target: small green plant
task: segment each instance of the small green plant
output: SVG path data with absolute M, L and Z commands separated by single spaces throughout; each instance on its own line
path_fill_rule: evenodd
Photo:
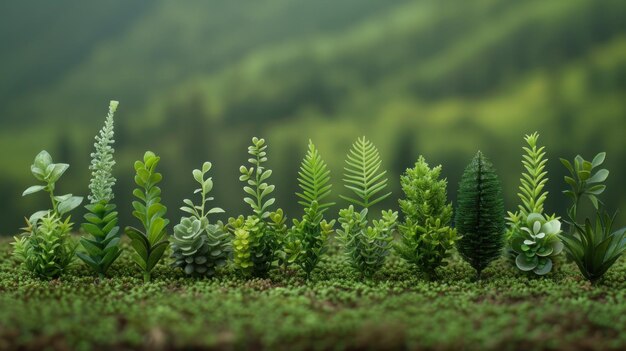
M 545 147 L 538 147 L 537 143 L 539 136 L 538 132 L 524 137 L 528 146 L 523 147 L 524 152 L 522 164 L 526 172 L 522 174 L 521 183 L 518 195 L 521 201 L 516 213 L 508 212 L 508 219 L 509 229 L 507 233 L 509 251 L 515 259 L 514 261 L 517 268 L 525 272 L 532 272 L 537 275 L 544 275 L 550 272 L 553 266 L 553 259 L 563 251 L 563 244 L 559 238 L 561 223 L 555 215 L 547 216 L 543 213 L 548 193 L 544 188 L 548 180 L 545 168 L 547 161 L 545 157 Z
M 455 220 L 456 229 L 462 237 L 457 243 L 457 248 L 462 257 L 477 271 L 477 279 L 481 279 L 482 271 L 494 260 L 500 257 L 504 244 L 504 234 L 505 228 L 503 199 L 501 185 L 497 175 L 492 165 L 486 157 L 479 151 L 465 170 L 459 185 L 458 202 Z
M 404 222 L 398 226 L 402 237 L 401 244 L 396 245 L 396 250 L 400 256 L 410 263 L 415 265 L 431 279 L 436 278 L 436 268 L 447 265 L 446 258 L 448 258 L 458 239 L 456 231 L 450 227 L 453 212 L 451 203 L 447 203 L 447 179 L 439 179 L 442 167 L 438 166 L 431 169 L 422 156 L 420 156 L 414 167 L 407 170 L 401 178 L 401 185 L 406 198 L 399 200 L 400 207 L 404 215 Z
M 293 220 L 294 225 L 291 230 L 290 241 L 287 245 L 286 255 L 297 254 L 295 261 L 304 271 L 308 280 L 318 263 L 321 257 L 326 251 L 326 242 L 328 237 L 332 232 L 335 221 L 328 222 L 323 219 L 324 214 L 333 203 L 323 201 L 331 194 L 330 172 L 313 143 L 309 140 L 307 153 L 301 164 L 298 180 L 301 192 L 296 194 L 301 199 L 298 203 L 304 207 L 304 215 L 301 220 Z
M 354 193 L 355 197 L 341 196 L 341 198 L 351 203 L 350 207 L 339 211 L 341 229 L 337 230 L 338 238 L 343 245 L 353 267 L 360 272 L 362 276 L 370 277 L 381 268 L 389 254 L 393 238 L 392 233 L 396 225 L 397 217 L 397 212 L 383 211 L 381 220 L 373 221 L 373 226 L 368 226 L 368 216 L 369 208 L 389 197 L 391 193 L 380 194 L 387 186 L 386 171 L 381 171 L 381 162 L 379 153 L 374 145 L 364 137 L 358 139 L 353 145 L 347 156 L 344 177 L 344 186 Z M 362 211 L 356 212 L 354 205 L 362 207 Z
M 113 158 L 114 150 L 112 146 L 114 142 L 114 114 L 118 105 L 118 101 L 110 101 L 109 110 L 104 126 L 96 137 L 95 152 L 91 154 L 92 160 L 89 168 L 93 172 L 89 187 L 92 193 L 88 197 L 91 203 L 85 207 L 88 211 L 83 218 L 87 221 L 82 224 L 82 229 L 92 237 L 82 237 L 80 243 L 85 252 L 77 252 L 77 256 L 91 268 L 100 278 L 104 277 L 112 264 L 121 254 L 119 244 L 121 232 L 118 223 L 118 213 L 114 204 L 110 203 L 114 197 L 112 189 L 116 182 L 112 174 L 112 170 L 115 163 Z
M 573 164 L 564 159 L 560 160 L 570 173 L 565 179 L 566 183 L 572 188 L 563 192 L 572 200 L 572 204 L 568 209 L 570 233 L 560 235 L 566 251 L 576 264 L 585 278 L 594 283 L 600 280 L 626 249 L 626 227 L 613 232 L 612 227 L 616 215 L 611 216 L 601 207 L 602 203 L 598 197 L 605 191 L 606 187 L 603 183 L 609 175 L 609 171 L 605 169 L 595 170 L 604 163 L 606 153 L 600 153 L 590 162 L 583 159 L 580 155 L 576 156 Z M 583 198 L 587 198 L 593 206 L 596 212 L 595 226 L 587 217 L 580 225 L 577 218 L 580 202 Z
M 224 231 L 222 223 L 211 224 L 208 218 L 210 214 L 224 213 L 221 208 L 206 209 L 206 203 L 215 199 L 208 196 L 213 187 L 212 177 L 205 177 L 212 167 L 211 162 L 205 162 L 200 170 L 193 170 L 193 177 L 200 186 L 194 193 L 201 195 L 201 202 L 197 205 L 188 199 L 183 200 L 185 205 L 180 209 L 191 216 L 181 218 L 180 223 L 174 227 L 174 233 L 171 238 L 173 266 L 182 269 L 187 275 L 198 276 L 214 276 L 217 268 L 223 266 L 227 263 L 230 252 L 230 239 L 228 233 Z
M 151 274 L 155 266 L 159 262 L 168 246 L 165 229 L 170 221 L 164 218 L 168 208 L 161 204 L 161 189 L 157 186 L 162 180 L 162 175 L 155 170 L 161 158 L 149 151 L 144 154 L 143 161 L 136 161 L 134 165 L 136 173 L 135 182 L 139 188 L 135 189 L 133 194 L 138 200 L 133 202 L 133 215 L 143 224 L 144 231 L 131 227 L 126 227 L 125 231 L 131 241 L 131 245 L 134 250 L 132 258 L 143 274 L 144 282 L 150 282 Z
M 245 274 L 251 274 L 256 277 L 266 277 L 278 255 L 278 247 L 279 239 L 274 227 L 272 226 L 270 217 L 272 214 L 269 210 L 275 202 L 274 198 L 268 198 L 273 192 L 276 187 L 265 182 L 270 178 L 272 171 L 264 166 L 267 161 L 267 146 L 264 139 L 254 137 L 248 149 L 248 153 L 252 156 L 249 160 L 250 167 L 240 166 L 241 175 L 239 180 L 246 183 L 243 189 L 247 195 L 243 201 L 250 205 L 254 214 L 245 219 L 241 218 L 230 218 L 228 227 L 235 237 L 233 246 L 235 261 L 235 267 L 239 269 Z
M 43 184 L 30 187 L 24 191 L 23 196 L 45 191 L 49 194 L 52 209 L 34 213 L 27 221 L 27 226 L 19 237 L 15 237 L 14 248 L 14 255 L 23 266 L 38 277 L 44 279 L 51 279 L 59 277 L 73 261 L 76 247 L 70 235 L 73 226 L 68 215 L 63 221 L 62 217 L 82 204 L 83 198 L 70 194 L 58 196 L 54 194 L 57 182 L 70 166 L 66 164 L 55 164 L 47 151 L 41 151 L 36 157 L 31 167 L 31 171 L 34 177 Z

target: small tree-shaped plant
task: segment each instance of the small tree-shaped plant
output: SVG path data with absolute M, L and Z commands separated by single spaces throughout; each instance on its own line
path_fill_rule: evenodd
M 193 177 L 200 186 L 194 193 L 201 195 L 201 202 L 197 205 L 188 199 L 183 200 L 185 205 L 180 209 L 191 216 L 181 218 L 180 223 L 174 227 L 174 233 L 170 240 L 172 244 L 172 257 L 174 261 L 171 266 L 182 269 L 187 275 L 198 276 L 213 276 L 217 268 L 226 264 L 230 253 L 230 238 L 222 223 L 211 224 L 208 218 L 210 214 L 224 213 L 221 208 L 206 209 L 206 203 L 215 199 L 208 196 L 213 187 L 212 177 L 205 177 L 212 167 L 211 162 L 205 162 L 201 170 L 193 170 Z
M 450 256 L 450 252 L 458 238 L 456 231 L 450 227 L 453 212 L 452 205 L 447 198 L 447 179 L 439 179 L 442 167 L 438 166 L 431 169 L 421 155 L 413 168 L 407 170 L 401 178 L 401 185 L 406 198 L 399 200 L 400 207 L 404 215 L 404 222 L 399 225 L 399 230 L 402 235 L 402 242 L 395 247 L 398 254 L 408 262 L 415 265 L 430 279 L 436 278 L 436 269 L 448 263 L 444 260 Z
M 550 272 L 553 266 L 553 258 L 561 253 L 563 249 L 563 244 L 559 238 L 561 223 L 555 215 L 547 216 L 544 212 L 544 206 L 548 193 L 544 188 L 548 180 L 545 168 L 547 161 L 545 157 L 545 147 L 536 145 L 540 134 L 534 133 L 525 137 L 527 146 L 522 149 L 526 152 L 521 163 L 526 171 L 522 176 L 518 195 L 521 201 L 518 212 L 508 212 L 508 246 L 514 257 L 517 268 L 526 272 L 532 272 L 537 275 L 544 275 Z
M 274 198 L 267 199 L 273 192 L 276 187 L 265 182 L 270 178 L 272 171 L 264 166 L 267 161 L 267 146 L 264 139 L 254 137 L 248 149 L 248 153 L 252 156 L 249 160 L 250 167 L 240 166 L 240 181 L 247 183 L 242 190 L 249 195 L 243 200 L 252 207 L 253 214 L 245 219 L 241 216 L 237 218 L 230 218 L 228 228 L 234 234 L 233 246 L 235 267 L 245 274 L 251 274 L 256 277 L 266 277 L 278 255 L 278 244 L 279 240 L 271 219 L 272 214 L 269 210 L 275 202 Z
M 567 252 L 579 268 L 584 277 L 593 283 L 597 282 L 626 250 L 626 227 L 612 232 L 613 223 L 616 215 L 611 216 L 607 213 L 598 197 L 605 191 L 606 187 L 603 183 L 609 175 L 609 171 L 605 169 L 595 170 L 604 163 L 606 153 L 600 153 L 590 162 L 583 159 L 579 154 L 572 163 L 564 159 L 560 160 L 570 173 L 565 179 L 572 189 L 563 191 L 572 200 L 572 204 L 568 209 L 570 231 L 566 234 L 561 234 L 561 238 Z M 595 226 L 588 217 L 584 220 L 584 224 L 578 223 L 578 209 L 583 198 L 589 199 L 596 213 Z
M 92 174 L 89 188 L 92 192 L 89 196 L 90 204 L 85 207 L 88 211 L 84 217 L 86 222 L 82 224 L 82 229 L 92 237 L 82 237 L 80 242 L 85 252 L 77 252 L 77 256 L 84 262 L 101 278 L 105 276 L 110 266 L 121 254 L 119 243 L 121 233 L 118 225 L 118 215 L 115 204 L 111 203 L 114 197 L 112 189 L 116 181 L 112 174 L 112 170 L 115 163 L 113 158 L 114 150 L 112 146 L 114 142 L 114 114 L 118 105 L 118 101 L 110 101 L 109 112 L 105 120 L 105 124 L 95 139 L 95 152 L 91 154 L 92 159 L 90 167 Z
M 460 254 L 477 272 L 477 278 L 481 279 L 482 272 L 490 262 L 500 257 L 504 244 L 504 232 L 505 228 L 504 209 L 501 185 L 497 175 L 492 165 L 484 155 L 479 151 L 465 170 L 460 183 L 458 195 L 458 202 L 455 220 L 456 229 L 461 237 L 457 242 L 457 247 Z
M 131 246 L 134 250 L 132 258 L 143 274 L 144 282 L 150 282 L 153 269 L 162 257 L 169 244 L 165 230 L 170 221 L 164 218 L 168 208 L 161 204 L 161 189 L 157 186 L 162 180 L 162 175 L 156 172 L 156 167 L 161 159 L 152 152 L 148 151 L 144 154 L 143 161 L 136 161 L 134 167 L 136 172 L 135 181 L 138 187 L 133 193 L 137 200 L 133 202 L 133 215 L 143 224 L 143 230 L 132 227 L 126 227 L 125 232 L 131 240 Z
M 308 280 L 326 249 L 326 242 L 328 237 L 332 232 L 335 221 L 327 222 L 324 218 L 324 214 L 334 203 L 323 201 L 331 194 L 330 172 L 313 143 L 309 140 L 308 151 L 301 165 L 298 180 L 301 192 L 295 194 L 301 199 L 298 203 L 304 207 L 304 215 L 301 220 L 294 220 L 290 238 L 292 242 L 295 241 L 297 257 L 295 260 L 304 271 Z M 294 249 L 292 245 L 291 250 L 286 250 L 286 255 L 293 254 Z
M 368 226 L 368 212 L 370 207 L 388 198 L 392 193 L 381 194 L 387 186 L 386 171 L 381 171 L 381 161 L 379 153 L 374 145 L 364 137 L 358 139 L 353 145 L 347 156 L 344 177 L 344 186 L 354 193 L 355 197 L 345 196 L 340 197 L 351 204 L 348 208 L 339 211 L 339 222 L 342 228 L 337 230 L 338 238 L 342 243 L 353 267 L 360 272 L 362 276 L 370 277 L 382 267 L 390 251 L 391 243 L 393 239 L 392 232 L 396 225 L 397 217 L 397 212 L 387 211 L 382 211 L 382 220 L 373 220 L 373 226 Z M 360 211 L 355 210 L 355 205 L 361 207 Z
M 34 213 L 27 221 L 27 225 L 20 237 L 15 237 L 14 248 L 14 255 L 23 266 L 38 277 L 44 279 L 54 279 L 63 274 L 68 266 L 73 262 L 76 246 L 70 235 L 73 225 L 70 221 L 70 216 L 63 217 L 82 203 L 83 198 L 74 196 L 70 194 L 58 196 L 54 194 L 57 182 L 70 166 L 66 164 L 55 164 L 47 151 L 41 151 L 36 157 L 31 168 L 32 175 L 43 184 L 31 186 L 23 192 L 24 196 L 44 191 L 49 194 L 52 209 Z

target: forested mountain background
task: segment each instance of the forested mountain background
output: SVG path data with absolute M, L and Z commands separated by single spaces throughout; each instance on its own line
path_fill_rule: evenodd
M 301 215 L 295 197 L 297 171 L 310 137 L 329 164 L 335 183 L 335 197 L 344 191 L 340 185 L 344 155 L 354 139 L 365 134 L 379 147 L 395 196 L 380 207 L 397 207 L 400 173 L 423 154 L 431 165 L 443 164 L 443 175 L 448 178 L 450 200 L 454 201 L 461 173 L 478 148 L 492 160 L 501 175 L 508 210 L 516 209 L 523 135 L 537 130 L 548 150 L 550 179 L 547 209 L 564 215 L 567 202 L 560 157 L 572 158 L 578 153 L 590 159 L 599 151 L 608 151 L 606 166 L 611 170 L 605 200 L 608 210 L 626 210 L 623 182 L 626 177 L 626 3 L 622 0 L 414 0 L 352 0 L 126 1 L 24 1 L 0 2 L 0 234 L 16 234 L 25 216 L 48 205 L 45 196 L 20 197 L 23 190 L 34 183 L 28 167 L 41 148 L 50 151 L 56 161 L 72 164 L 59 185 L 60 191 L 86 196 L 93 138 L 103 123 L 109 99 L 121 101 L 117 114 L 116 197 L 124 225 L 131 224 L 132 163 L 148 149 L 162 155 L 163 198 L 175 223 L 182 199 L 191 196 L 195 185 L 190 171 L 206 160 L 213 161 L 216 204 L 232 215 L 246 212 L 237 168 L 247 159 L 246 149 L 252 135 L 267 138 L 278 204 L 290 215 Z M 616 222 L 626 225 L 626 212 Z M 74 214 L 74 221 L 80 222 L 81 213 Z

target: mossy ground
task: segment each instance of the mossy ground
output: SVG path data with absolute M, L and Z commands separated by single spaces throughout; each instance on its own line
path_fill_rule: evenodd
M 583 280 L 574 265 L 566 264 L 546 278 L 538 279 L 520 275 L 504 260 L 493 263 L 484 273 L 484 281 L 474 283 L 471 268 L 457 259 L 440 271 L 441 281 L 427 282 L 402 261 L 393 258 L 373 280 L 363 281 L 352 271 L 340 255 L 334 254 L 325 260 L 310 282 L 305 282 L 300 272 L 274 272 L 269 279 L 245 280 L 228 271 L 218 278 L 195 280 L 184 277 L 182 273 L 160 264 L 151 284 L 144 284 L 126 252 L 113 267 L 110 279 L 99 281 L 93 278 L 84 266 L 78 264 L 62 278 L 54 281 L 41 281 L 29 276 L 13 261 L 8 239 L 0 242 L 0 349 L 76 349 L 80 350 L 139 349 L 211 349 L 226 350 L 249 349 L 285 350 L 366 349 L 433 350 L 527 350 L 542 349 L 587 350 L 626 349 L 626 261 L 622 259 L 608 273 L 603 281 L 594 286 Z

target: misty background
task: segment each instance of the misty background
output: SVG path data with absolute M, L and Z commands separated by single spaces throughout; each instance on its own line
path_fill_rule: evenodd
M 626 210 L 623 184 L 626 174 L 626 3 L 622 0 L 458 0 L 351 0 L 130 1 L 126 0 L 0 2 L 0 234 L 17 234 L 25 216 L 49 206 L 44 194 L 21 197 L 22 190 L 36 182 L 28 169 L 38 151 L 48 149 L 56 162 L 71 163 L 56 192 L 87 196 L 93 139 L 105 120 L 109 99 L 121 101 L 116 116 L 116 198 L 123 226 L 136 223 L 132 216 L 133 162 L 150 149 L 161 156 L 163 198 L 172 222 L 179 222 L 181 199 L 192 197 L 195 184 L 190 172 L 207 160 L 213 163 L 215 205 L 224 208 L 229 216 L 249 213 L 238 177 L 252 136 L 264 137 L 269 145 L 269 167 L 275 171 L 269 181 L 276 185 L 277 204 L 291 216 L 302 215 L 294 194 L 297 189 L 296 173 L 310 137 L 333 172 L 335 211 L 346 204 L 337 197 L 343 190 L 340 181 L 345 153 L 356 138 L 365 134 L 380 150 L 394 196 L 380 205 L 384 208 L 397 208 L 400 174 L 423 154 L 431 166 L 443 164 L 450 200 L 454 201 L 462 171 L 479 148 L 492 160 L 503 182 L 506 209 L 516 209 L 524 135 L 538 130 L 548 153 L 549 197 L 545 210 L 563 215 L 569 202 L 563 194 L 565 170 L 557 158 L 572 158 L 579 153 L 588 160 L 601 151 L 608 151 L 606 166 L 611 172 L 603 198 L 609 210 Z M 80 223 L 83 210 L 74 212 L 73 221 Z M 626 224 L 626 212 L 619 217 L 618 224 Z

